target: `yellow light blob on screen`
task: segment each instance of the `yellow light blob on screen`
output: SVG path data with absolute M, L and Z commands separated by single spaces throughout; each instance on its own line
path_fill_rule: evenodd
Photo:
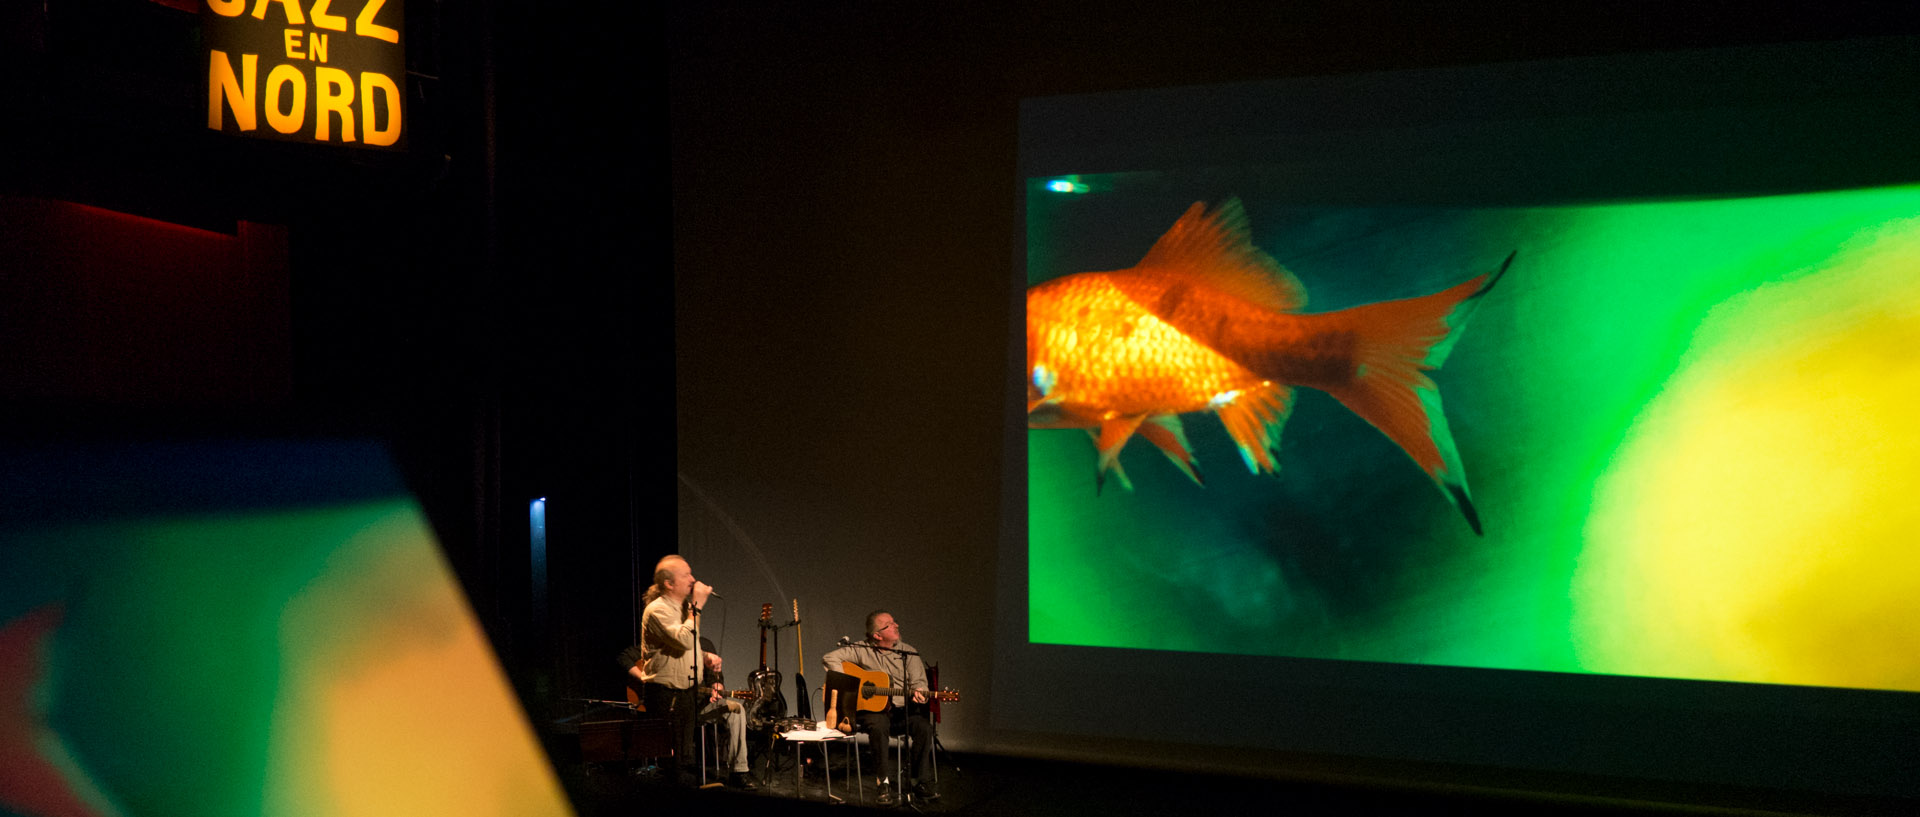
M 360 532 L 330 555 L 326 572 L 305 587 L 285 606 L 279 628 L 284 657 L 283 700 L 276 706 L 266 812 L 275 815 L 458 815 L 464 817 L 571 814 L 571 809 L 453 577 L 418 514 L 407 506 L 350 510 L 368 518 Z
M 1716 304 L 1700 325 L 1684 360 L 1634 426 L 1599 485 L 1573 590 L 1582 665 L 1589 671 L 1717 680 L 1920 691 L 1920 497 L 1920 219 L 1871 228 L 1826 262 Z

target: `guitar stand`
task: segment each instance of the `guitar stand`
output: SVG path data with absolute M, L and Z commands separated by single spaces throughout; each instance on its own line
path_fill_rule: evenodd
M 933 748 L 929 759 L 934 775 L 934 782 L 938 784 L 939 778 L 938 774 L 939 760 L 942 754 L 951 754 L 946 749 L 940 739 L 938 722 L 932 724 L 932 738 Z M 956 774 L 963 772 L 958 764 L 950 761 Z

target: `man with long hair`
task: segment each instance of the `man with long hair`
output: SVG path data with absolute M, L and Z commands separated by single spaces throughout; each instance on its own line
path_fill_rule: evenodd
M 694 747 L 697 718 L 710 703 L 733 704 L 718 697 L 717 675 L 721 666 L 720 657 L 695 640 L 702 608 L 712 593 L 712 587 L 695 579 L 688 561 L 677 555 L 668 555 L 655 564 L 653 582 L 644 595 L 640 645 L 624 651 L 619 659 L 632 679 L 638 682 L 641 701 L 647 712 L 667 716 L 674 736 L 676 749 L 672 764 L 673 780 L 682 784 L 692 783 L 698 762 Z M 739 706 L 727 708 L 735 748 L 728 785 L 740 788 L 756 788 L 745 773 L 744 716 L 732 717 Z

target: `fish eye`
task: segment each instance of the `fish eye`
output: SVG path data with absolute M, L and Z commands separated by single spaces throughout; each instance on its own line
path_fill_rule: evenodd
M 1047 396 L 1057 382 L 1057 375 L 1044 365 L 1034 365 L 1031 374 L 1031 385 L 1037 389 L 1041 396 Z

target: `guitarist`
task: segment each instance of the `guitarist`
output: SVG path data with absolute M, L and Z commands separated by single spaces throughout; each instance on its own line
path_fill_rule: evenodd
M 725 726 L 719 755 L 722 767 L 732 770 L 725 782 L 730 787 L 745 790 L 755 790 L 759 787 L 752 779 L 746 751 L 747 717 L 744 705 L 727 694 L 721 669 L 722 663 L 712 641 L 702 634 L 700 640 L 708 671 L 704 680 L 711 681 L 704 689 L 708 694 L 699 697 L 702 702 L 696 722 L 702 724 L 719 721 Z M 642 690 L 642 646 L 635 645 L 622 652 L 618 660 L 626 668 L 629 686 L 636 690 Z
M 848 643 L 822 656 L 822 668 L 829 672 L 841 672 L 843 662 L 857 665 L 864 670 L 884 672 L 896 682 L 890 686 L 912 691 L 910 708 L 907 696 L 893 696 L 884 711 L 858 711 L 854 716 L 855 726 L 871 735 L 879 778 L 880 805 L 891 805 L 894 797 L 891 783 L 892 759 L 887 749 L 889 737 L 903 732 L 911 738 L 908 779 L 915 797 L 926 802 L 939 797 L 921 777 L 928 768 L 932 741 L 932 727 L 926 716 L 927 684 L 924 661 L 917 655 L 906 655 L 894 651 L 918 652 L 901 640 L 899 624 L 889 612 L 880 610 L 870 613 L 865 620 L 866 640 Z
M 645 605 L 641 623 L 641 644 L 621 654 L 620 660 L 626 668 L 629 684 L 637 683 L 642 703 L 650 714 L 665 714 L 675 735 L 674 781 L 683 785 L 694 782 L 699 762 L 694 739 L 696 720 L 710 710 L 727 718 L 732 732 L 730 787 L 755 788 L 749 777 L 744 742 L 745 737 L 744 710 L 737 701 L 721 698 L 717 675 L 722 662 L 705 638 L 696 651 L 694 634 L 712 587 L 696 580 L 686 559 L 671 554 L 656 563 L 653 583 L 642 598 Z

